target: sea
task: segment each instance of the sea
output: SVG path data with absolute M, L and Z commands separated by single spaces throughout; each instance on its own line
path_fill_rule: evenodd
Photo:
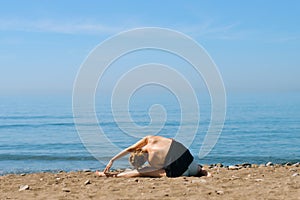
M 98 119 L 98 124 L 87 125 L 100 127 L 106 137 L 115 147 L 98 145 L 99 156 L 92 154 L 89 147 L 83 141 L 75 123 L 72 106 L 72 95 L 9 95 L 0 97 L 0 175 L 14 173 L 55 172 L 59 171 L 100 170 L 104 168 L 106 163 L 113 155 L 116 150 L 111 148 L 124 149 L 140 139 L 143 134 L 159 135 L 172 138 L 176 135 L 176 131 L 182 126 L 189 126 L 189 124 L 182 124 L 181 111 L 178 101 L 156 97 L 148 97 L 141 100 L 134 101 L 130 107 L 130 119 L 124 116 L 123 125 L 131 120 L 140 126 L 146 126 L 152 123 L 149 113 L 149 108 L 154 104 L 159 104 L 163 106 L 167 115 L 162 128 L 158 130 L 149 128 L 137 135 L 125 133 L 111 113 L 110 101 L 103 102 L 96 98 L 95 112 Z M 204 164 L 222 163 L 226 165 L 231 165 L 243 163 L 250 163 L 263 164 L 269 162 L 282 164 L 288 162 L 300 162 L 300 92 L 264 93 L 260 92 L 251 94 L 239 93 L 227 93 L 227 105 L 225 122 L 221 133 L 214 147 L 205 157 L 199 158 L 198 153 L 208 129 L 211 117 L 211 103 L 203 101 L 199 104 L 200 110 L 200 117 L 198 129 L 189 148 L 199 163 Z M 131 168 L 126 157 L 114 163 L 113 169 L 126 168 Z M 115 112 L 125 112 L 121 105 Z

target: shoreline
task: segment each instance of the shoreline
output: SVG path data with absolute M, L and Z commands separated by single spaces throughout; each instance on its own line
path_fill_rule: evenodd
M 300 199 L 300 163 L 277 164 L 267 163 L 268 166 L 245 163 L 237 165 L 223 166 L 220 164 L 208 165 L 204 165 L 205 169 L 212 173 L 213 177 L 208 177 L 148 178 L 144 177 L 130 178 L 117 178 L 97 177 L 93 171 L 87 170 L 72 172 L 62 172 L 55 173 L 45 172 L 25 174 L 9 174 L 0 176 L 0 189 L 1 187 L 0 199 L 102 199 L 209 199 L 294 199 Z
M 239 168 L 248 167 L 255 167 L 253 168 L 268 166 L 277 166 L 275 167 L 284 166 L 299 166 L 300 164 L 300 159 L 299 162 L 288 162 L 278 163 L 268 162 L 264 164 L 262 163 L 250 163 L 246 162 L 237 164 L 230 165 L 222 164 L 224 163 L 206 164 L 201 164 L 204 168 L 209 169 L 211 169 L 215 167 L 230 168 L 228 167 L 232 168 L 234 166 Z M 1 176 L 10 175 L 15 175 L 28 174 L 47 173 L 54 173 L 52 174 L 64 172 L 66 173 L 75 172 L 91 172 L 100 171 L 103 169 L 87 168 L 82 168 L 84 169 L 70 170 L 55 169 L 53 170 L 45 170 L 29 171 L 27 170 L 15 172 L 4 172 L 0 173 L 0 178 Z M 113 169 L 112 172 L 120 172 L 130 169 L 128 168 L 116 168 L 118 169 Z

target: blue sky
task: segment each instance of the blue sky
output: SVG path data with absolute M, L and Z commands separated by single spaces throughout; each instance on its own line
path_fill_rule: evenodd
M 1 94 L 62 93 L 71 94 L 74 80 L 81 64 L 91 50 L 106 38 L 125 30 L 140 27 L 150 26 L 170 28 L 184 33 L 192 37 L 206 49 L 217 65 L 223 78 L 227 91 L 258 92 L 281 92 L 300 91 L 300 28 L 299 24 L 300 14 L 300 2 L 295 0 L 285 1 L 163 1 L 49 1 L 13 1 L 1 1 L 0 14 L 0 90 Z

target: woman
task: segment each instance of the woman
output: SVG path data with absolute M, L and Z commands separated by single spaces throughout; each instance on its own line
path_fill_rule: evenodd
M 160 177 L 165 176 L 169 177 L 190 176 L 207 176 L 210 174 L 201 168 L 202 167 L 196 163 L 194 158 L 186 147 L 180 143 L 172 139 L 159 136 L 146 136 L 135 144 L 129 147 L 122 151 L 111 159 L 107 165 L 103 172 L 96 172 L 97 175 L 102 176 L 109 176 L 109 171 L 114 161 L 130 153 L 131 153 L 130 160 L 131 164 L 136 168 L 133 170 L 127 171 L 120 173 L 114 176 L 121 177 L 139 177 L 143 176 L 152 177 Z M 148 160 L 149 166 L 141 167 Z

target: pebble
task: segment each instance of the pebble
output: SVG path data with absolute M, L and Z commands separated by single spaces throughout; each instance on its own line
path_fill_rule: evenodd
M 224 191 L 220 190 L 218 191 L 214 191 L 219 195 L 223 195 L 224 193 Z
M 246 168 L 250 168 L 251 166 L 251 164 L 249 163 L 244 163 L 243 162 L 242 167 Z
M 293 165 L 289 162 L 288 162 L 284 165 L 286 166 L 290 166 Z
M 263 179 L 255 179 L 255 181 L 259 182 L 263 181 Z
M 19 189 L 19 191 L 28 190 L 29 190 L 29 185 L 21 185 Z
M 291 172 L 295 172 L 299 171 L 295 168 L 293 168 L 288 170 Z
M 236 170 L 240 169 L 240 167 L 232 165 L 227 168 L 230 170 Z
M 84 169 L 83 172 L 91 172 L 91 170 L 89 169 Z
M 84 183 L 84 185 L 86 185 L 91 184 L 90 180 L 86 180 Z
M 27 174 L 23 173 L 19 175 L 24 176 Z
M 266 165 L 267 167 L 272 166 L 273 166 L 273 163 L 271 162 L 270 162 L 266 163 Z
M 300 163 L 298 162 L 292 165 L 294 167 L 299 167 L 300 165 Z
M 234 175 L 232 175 L 232 178 L 235 179 L 239 179 L 241 178 Z
M 63 188 L 62 191 L 65 192 L 70 192 L 70 189 L 66 188 Z
M 294 177 L 299 176 L 299 173 L 295 173 L 291 176 Z

